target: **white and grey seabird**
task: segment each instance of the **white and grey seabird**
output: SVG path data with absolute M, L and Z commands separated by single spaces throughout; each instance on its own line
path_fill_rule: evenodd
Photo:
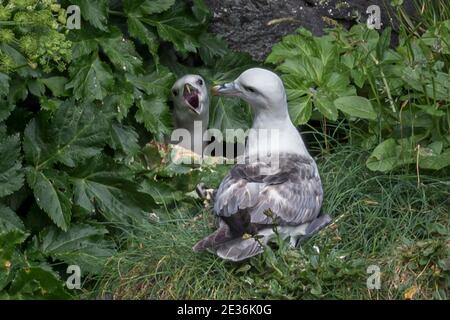
M 295 247 L 301 239 L 306 239 L 331 222 L 329 215 L 320 215 L 323 198 L 323 193 L 321 181 L 316 163 L 307 150 L 301 136 L 289 117 L 285 91 L 282 81 L 275 73 L 261 68 L 253 68 L 244 72 L 233 82 L 214 87 L 213 91 L 219 95 L 240 97 L 250 105 L 254 116 L 252 129 L 265 129 L 274 130 L 279 134 L 269 135 L 268 140 L 258 141 L 258 137 L 246 146 L 246 161 L 235 165 L 221 183 L 215 196 L 213 212 L 220 218 L 219 228 L 213 233 L 197 243 L 192 249 L 196 252 L 208 250 L 227 260 L 239 261 L 262 253 L 269 240 L 277 233 L 284 238 L 290 238 L 290 244 Z M 275 169 L 271 169 L 268 163 L 263 160 L 255 160 L 255 154 L 263 158 L 268 154 L 278 154 L 279 162 Z
M 171 143 L 176 144 L 184 148 L 201 154 L 206 144 L 203 140 L 204 133 L 207 129 L 209 121 L 209 108 L 210 102 L 207 87 L 203 78 L 198 75 L 185 75 L 176 81 L 172 87 L 171 92 L 174 108 L 173 114 L 175 126 L 175 129 L 185 129 L 189 134 L 192 139 L 175 140 L 171 139 Z

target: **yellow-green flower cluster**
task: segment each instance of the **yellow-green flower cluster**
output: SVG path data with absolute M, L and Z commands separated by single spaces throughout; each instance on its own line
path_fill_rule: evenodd
M 41 67 L 44 72 L 50 72 L 55 69 L 63 71 L 71 58 L 71 42 L 67 40 L 65 34 L 66 12 L 56 0 L 12 0 L 10 1 L 2 1 L 0 5 L 0 44 L 4 44 L 12 46 L 22 54 L 27 60 L 29 65 L 33 67 Z M 2 52 L 0 48 L 0 70 L 13 72 L 15 67 L 14 61 L 14 57 L 10 57 L 7 52 Z

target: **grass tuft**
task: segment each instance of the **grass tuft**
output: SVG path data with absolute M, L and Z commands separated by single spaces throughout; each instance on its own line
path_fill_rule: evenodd
M 366 152 L 354 148 L 340 147 L 333 154 L 322 157 L 318 161 L 325 190 L 324 211 L 332 215 L 335 222 L 295 250 L 289 249 L 284 242 L 279 242 L 261 256 L 236 264 L 222 261 L 210 254 L 194 254 L 191 249 L 194 243 L 212 230 L 210 214 L 198 206 L 197 215 L 176 208 L 168 210 L 159 223 L 128 231 L 123 250 L 108 263 L 95 289 L 95 295 L 100 297 L 110 292 L 115 299 L 262 299 L 266 298 L 283 299 L 325 298 L 334 299 L 416 299 L 449 299 L 450 267 L 450 173 L 446 171 L 436 178 L 421 172 L 421 181 L 418 186 L 416 176 L 407 172 L 397 172 L 388 175 L 370 172 L 365 166 Z M 371 264 L 379 267 L 381 274 L 381 289 L 368 290 L 366 283 L 368 276 L 367 269 Z

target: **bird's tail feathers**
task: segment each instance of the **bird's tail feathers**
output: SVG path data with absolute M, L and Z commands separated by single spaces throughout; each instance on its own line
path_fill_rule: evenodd
M 242 239 L 244 238 L 240 238 L 226 243 L 218 247 L 216 254 L 223 259 L 236 262 L 244 260 L 257 255 L 263 252 L 264 248 L 261 242 L 254 238 Z
M 214 232 L 198 242 L 198 243 L 194 245 L 193 250 L 195 252 L 200 252 L 209 249 L 215 249 L 219 246 L 236 238 L 237 236 L 233 234 L 227 224 L 221 223 L 219 228 Z

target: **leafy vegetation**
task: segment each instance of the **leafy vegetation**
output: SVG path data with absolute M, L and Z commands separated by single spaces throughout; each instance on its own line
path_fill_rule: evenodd
M 302 30 L 277 44 L 266 62 L 281 73 L 288 92 L 291 116 L 298 125 L 317 119 L 324 132 L 313 130 L 307 135 L 317 140 L 309 146 L 317 156 L 326 191 L 325 210 L 335 217 L 335 223 L 299 250 L 290 250 L 281 243 L 263 256 L 239 265 L 230 265 L 208 255 L 196 255 L 190 251 L 194 241 L 210 231 L 211 218 L 193 191 L 199 181 L 216 188 L 229 167 L 212 165 L 193 167 L 175 165 L 169 161 L 170 148 L 163 143 L 172 126 L 169 91 L 176 77 L 189 73 L 200 73 L 210 84 L 232 80 L 245 69 L 256 65 L 247 55 L 230 52 L 222 40 L 206 31 L 210 15 L 203 1 L 159 0 L 90 1 L 0 0 L 0 298 L 53 298 L 96 297 L 112 291 L 115 298 L 348 298 L 373 298 L 365 287 L 366 269 L 371 263 L 381 266 L 385 284 L 376 296 L 380 298 L 448 298 L 449 276 L 449 119 L 449 17 L 429 15 L 421 29 L 412 29 L 406 21 L 398 48 L 389 48 L 389 29 L 380 35 L 357 25 L 349 31 L 335 29 L 319 39 Z M 251 120 L 248 108 L 239 101 L 214 97 L 211 102 L 210 128 L 247 128 Z M 81 291 L 66 288 L 67 265 L 80 265 L 84 282 Z M 81 8 L 81 30 L 67 30 L 65 8 L 74 3 Z M 412 172 L 407 164 L 416 164 Z
M 407 164 L 416 164 L 419 168 L 439 170 L 450 165 L 450 99 L 449 42 L 450 20 L 439 22 L 420 36 L 404 32 L 401 33 L 398 47 L 394 50 L 389 47 L 391 30 L 387 27 L 381 34 L 362 25 L 356 25 L 348 31 L 339 28 L 331 30 L 323 37 L 313 37 L 309 31 L 299 30 L 298 34 L 288 36 L 275 46 L 267 61 L 276 64 L 279 71 L 283 73 L 283 79 L 286 85 L 292 119 L 298 124 L 303 124 L 312 118 L 331 120 L 346 119 L 352 130 L 350 141 L 373 151 L 367 160 L 367 167 L 372 170 L 385 172 Z
M 350 298 L 361 299 L 449 299 L 450 274 L 448 269 L 449 255 L 449 206 L 450 202 L 449 171 L 442 180 L 432 176 L 422 176 L 423 187 L 417 188 L 415 174 L 384 174 L 368 170 L 365 165 L 367 151 L 350 147 L 337 146 L 333 154 L 318 158 L 326 193 L 324 210 L 334 216 L 334 223 L 297 250 L 289 249 L 284 241 L 263 255 L 239 264 L 225 262 L 215 256 L 194 254 L 191 249 L 196 240 L 207 234 L 211 227 L 212 218 L 209 212 L 201 207 L 186 212 L 184 207 L 162 213 L 160 223 L 127 231 L 122 244 L 128 248 L 110 260 L 103 273 L 94 294 L 102 297 L 111 296 L 117 299 L 180 299 L 184 298 L 201 299 L 346 299 Z M 371 265 L 379 266 L 381 273 L 381 290 L 368 290 L 366 284 L 368 276 L 367 269 Z M 93 297 L 92 292 L 86 292 L 86 297 Z
M 160 141 L 171 129 L 171 118 L 167 99 L 177 71 L 182 74 L 197 63 L 188 63 L 193 59 L 203 59 L 201 72 L 211 80 L 230 80 L 253 62 L 246 55 L 231 55 L 220 40 L 205 31 L 208 14 L 202 1 L 196 1 L 192 7 L 181 1 L 77 1 L 67 2 L 25 0 L 2 2 L 0 6 L 0 146 L 2 157 L 0 164 L 0 290 L 5 298 L 67 298 L 76 293 L 64 287 L 66 265 L 80 265 L 83 277 L 98 273 L 107 260 L 117 252 L 116 237 L 121 234 L 120 225 L 144 225 L 154 222 L 155 210 L 159 209 L 164 198 L 181 199 L 182 191 L 177 191 L 177 176 L 189 173 L 190 168 L 160 168 L 161 156 L 156 144 L 140 148 L 151 140 Z M 212 105 L 213 125 L 223 129 L 234 119 L 242 119 L 239 104 L 233 108 L 223 108 L 227 102 L 215 98 Z M 75 3 L 81 8 L 82 26 L 80 30 L 67 30 L 65 7 Z M 180 177 L 179 186 L 195 187 L 195 174 L 189 174 L 193 182 Z

